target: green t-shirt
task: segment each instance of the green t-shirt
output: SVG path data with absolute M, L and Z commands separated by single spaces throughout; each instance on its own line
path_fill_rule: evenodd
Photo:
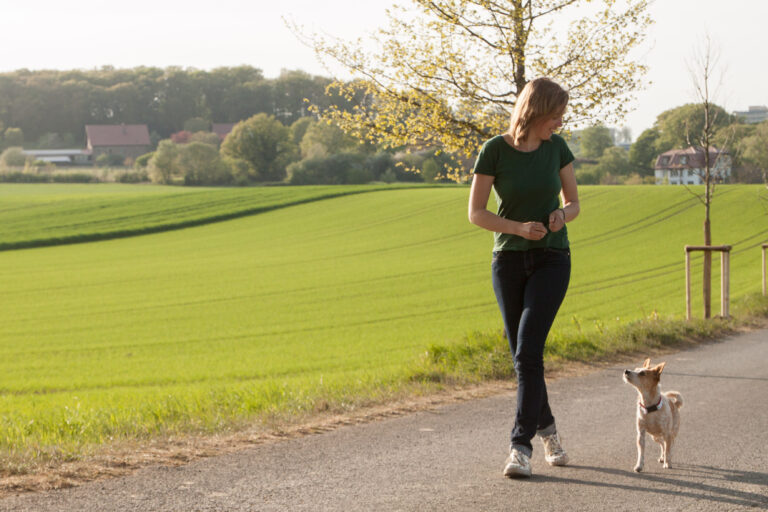
M 549 214 L 560 206 L 559 195 L 562 187 L 559 171 L 575 159 L 563 138 L 553 133 L 550 140 L 543 140 L 536 150 L 529 152 L 523 152 L 514 148 L 500 135 L 494 137 L 485 142 L 480 151 L 474 167 L 473 173 L 494 176 L 494 190 L 498 207 L 497 214 L 504 218 L 520 222 L 538 221 L 548 227 Z M 540 240 L 535 241 L 511 234 L 494 233 L 494 251 L 523 250 L 548 247 L 565 249 L 569 247 L 566 227 L 557 232 L 550 232 Z

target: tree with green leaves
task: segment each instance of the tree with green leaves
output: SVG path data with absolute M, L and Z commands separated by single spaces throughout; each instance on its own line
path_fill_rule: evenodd
M 585 128 L 579 132 L 579 143 L 582 157 L 589 159 L 599 159 L 607 148 L 614 146 L 613 138 L 610 130 L 602 124 L 598 124 L 593 126 Z
M 255 182 L 270 182 L 281 181 L 286 178 L 286 168 L 289 164 L 297 159 L 298 153 L 296 146 L 293 141 L 288 127 L 284 125 L 273 116 L 261 113 L 237 124 L 224 140 L 221 147 L 222 154 L 230 157 L 247 161 L 251 166 L 251 174 L 248 178 Z
M 758 124 L 754 129 L 753 134 L 744 138 L 739 145 L 739 147 L 743 160 L 753 165 L 761 170 L 764 182 L 768 185 L 768 121 Z
M 622 118 L 632 93 L 640 87 L 645 67 L 634 61 L 630 54 L 643 39 L 650 20 L 647 0 L 508 0 L 412 0 L 411 10 L 397 5 L 388 12 L 389 26 L 381 29 L 373 39 L 374 49 L 314 35 L 303 36 L 319 55 L 337 61 L 359 79 L 348 83 L 335 82 L 330 89 L 350 100 L 356 96 L 363 98 L 350 112 L 332 106 L 316 110 L 356 137 L 388 146 L 437 147 L 448 152 L 469 157 L 475 154 L 481 141 L 506 130 L 517 97 L 531 77 L 548 76 L 570 90 L 568 119 L 578 125 L 596 119 L 614 122 Z M 452 177 L 460 181 L 463 177 L 456 165 Z
M 301 140 L 300 147 L 302 158 L 320 158 L 329 156 L 335 154 L 343 153 L 363 149 L 363 146 L 359 140 L 346 133 L 337 126 L 326 121 L 320 121 L 309 126 Z
M 24 134 L 21 128 L 15 127 L 10 127 L 6 129 L 3 140 L 6 147 L 10 147 L 15 146 L 22 147 L 24 144 Z
M 717 131 L 733 122 L 733 117 L 721 107 L 711 102 L 703 102 L 688 104 L 665 111 L 658 115 L 654 126 L 658 131 L 659 135 L 656 144 L 656 149 L 659 154 L 671 149 L 682 149 L 695 145 L 700 145 L 700 137 L 704 130 L 708 130 L 712 136 Z M 705 126 L 708 121 L 709 125 Z
M 630 147 L 628 157 L 628 161 L 633 170 L 643 176 L 652 176 L 654 172 L 655 161 L 659 153 L 656 148 L 659 135 L 659 130 L 653 127 L 643 131 L 634 143 Z

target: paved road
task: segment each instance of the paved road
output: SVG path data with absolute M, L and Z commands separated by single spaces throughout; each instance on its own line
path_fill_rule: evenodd
M 501 476 L 515 396 L 498 396 L 445 406 L 430 411 L 282 442 L 253 447 L 234 454 L 196 461 L 186 466 L 147 468 L 129 477 L 91 483 L 74 489 L 9 497 L 0 502 L 0 510 L 111 511 L 241 511 L 362 510 L 403 511 L 461 510 L 474 511 L 517 510 L 556 511 L 654 510 L 768 510 L 768 331 L 762 330 L 666 356 L 667 363 L 661 387 L 681 391 L 684 401 L 681 429 L 671 470 L 664 470 L 655 461 L 658 446 L 649 439 L 645 473 L 632 472 L 635 457 L 634 431 L 635 391 L 621 381 L 621 367 L 605 369 L 584 377 L 562 378 L 550 384 L 550 397 L 572 465 L 556 469 L 545 465 L 538 442 L 534 446 L 534 477 L 528 480 L 510 480 Z

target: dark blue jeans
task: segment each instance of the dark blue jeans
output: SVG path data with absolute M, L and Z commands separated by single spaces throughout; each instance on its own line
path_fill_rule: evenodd
M 518 382 L 516 419 L 511 437 L 512 447 L 516 448 L 530 456 L 532 452 L 531 440 L 539 430 L 548 434 L 554 431 L 554 418 L 550 409 L 544 377 L 543 355 L 545 342 L 557 312 L 565 296 L 569 282 L 571 265 L 569 249 L 546 249 L 522 251 L 502 251 L 494 253 L 492 268 L 493 286 L 502 315 L 514 362 Z

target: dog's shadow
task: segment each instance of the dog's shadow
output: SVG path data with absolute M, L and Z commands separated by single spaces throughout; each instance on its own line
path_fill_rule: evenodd
M 709 501 L 737 506 L 754 507 L 768 504 L 768 493 L 756 493 L 741 491 L 717 485 L 717 481 L 740 482 L 758 485 L 768 490 L 768 473 L 734 470 L 704 466 L 678 463 L 664 475 L 656 473 L 637 473 L 633 471 L 602 467 L 568 465 L 567 467 L 575 470 L 605 474 L 615 477 L 629 478 L 637 481 L 637 485 L 615 481 L 589 480 L 581 478 L 571 478 L 548 475 L 535 475 L 535 480 L 575 485 L 582 485 L 611 488 L 630 491 L 637 491 Z M 657 484 L 649 486 L 649 482 Z

